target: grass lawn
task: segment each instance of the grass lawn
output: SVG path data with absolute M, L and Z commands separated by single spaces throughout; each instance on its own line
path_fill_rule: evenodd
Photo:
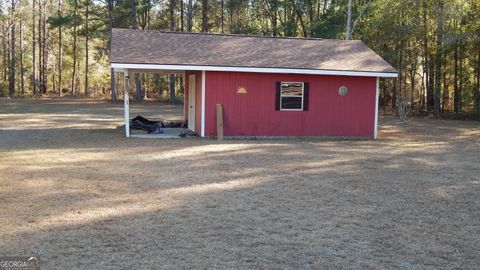
M 421 119 L 412 119 L 406 124 L 391 118 L 380 118 L 379 141 L 271 140 L 232 140 L 220 142 L 214 140 L 195 138 L 162 140 L 158 139 L 126 139 L 116 126 L 123 122 L 123 105 L 96 102 L 12 100 L 2 99 L 0 103 L 0 255 L 41 255 L 43 269 L 219 268 L 304 269 L 340 268 L 399 269 L 479 268 L 480 261 L 480 122 Z M 132 115 L 178 119 L 184 110 L 181 106 L 150 104 L 132 104 Z

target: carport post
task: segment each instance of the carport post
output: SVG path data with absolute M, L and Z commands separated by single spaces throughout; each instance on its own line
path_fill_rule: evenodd
M 129 79 L 128 70 L 125 70 L 124 75 L 124 114 L 125 130 L 125 134 L 127 138 L 130 137 L 129 117 L 129 96 L 128 89 Z

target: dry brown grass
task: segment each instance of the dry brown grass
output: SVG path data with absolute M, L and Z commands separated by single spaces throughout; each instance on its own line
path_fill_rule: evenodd
M 116 126 L 122 122 L 122 105 L 92 102 L 11 100 L 0 100 L 0 255 L 40 254 L 46 269 L 177 268 L 271 268 L 294 269 L 342 268 L 401 269 L 477 268 L 480 262 L 480 130 L 478 122 L 414 119 L 401 124 L 394 119 L 381 119 L 380 141 L 332 141 L 310 140 L 265 141 L 230 141 L 220 142 L 195 138 L 178 140 L 125 139 Z M 133 105 L 134 111 L 147 116 L 166 115 L 171 120 L 182 112 L 182 107 L 155 104 Z

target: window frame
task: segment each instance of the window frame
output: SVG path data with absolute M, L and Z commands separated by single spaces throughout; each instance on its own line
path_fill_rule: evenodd
M 304 106 L 305 88 L 305 83 L 303 82 L 285 82 L 281 81 L 280 84 L 280 96 L 279 105 L 280 103 L 279 110 L 282 111 L 304 111 Z M 282 108 L 283 103 L 282 102 L 283 97 L 294 97 L 299 98 L 299 96 L 295 95 L 283 95 L 282 88 L 282 86 L 284 83 L 289 84 L 300 84 L 302 85 L 301 102 L 301 107 L 298 109 L 292 109 Z

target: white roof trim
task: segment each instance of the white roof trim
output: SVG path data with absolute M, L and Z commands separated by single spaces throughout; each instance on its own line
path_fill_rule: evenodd
M 369 77 L 389 77 L 393 78 L 398 77 L 398 73 L 382 72 L 374 72 L 352 71 L 328 70 L 302 69 L 272 68 L 264 68 L 242 67 L 207 66 L 175 65 L 144 64 L 133 64 L 115 63 L 111 63 L 111 67 L 115 69 L 133 69 L 156 70 L 181 70 L 204 71 L 219 71 L 242 72 L 271 73 L 280 73 L 301 74 L 324 75 L 352 76 Z

